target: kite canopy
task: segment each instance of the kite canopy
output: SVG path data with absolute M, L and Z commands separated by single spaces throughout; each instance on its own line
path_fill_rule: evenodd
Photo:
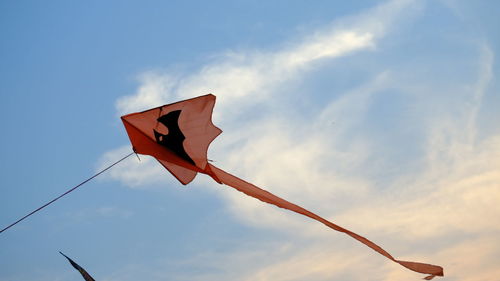
M 212 123 L 211 118 L 216 97 L 211 94 L 206 95 L 151 109 L 142 112 L 129 114 L 121 117 L 136 153 L 150 155 L 155 158 L 184 185 L 192 181 L 198 172 L 210 174 L 207 158 L 207 151 L 210 144 L 222 131 Z
M 198 172 L 205 173 L 221 184 L 228 185 L 245 194 L 267 203 L 301 214 L 324 224 L 332 229 L 346 234 L 364 244 L 385 257 L 411 270 L 429 275 L 424 279 L 429 280 L 437 276 L 443 276 L 443 267 L 424 263 L 397 260 L 381 247 L 366 238 L 333 223 L 305 209 L 224 171 L 208 163 L 207 156 L 207 151 L 210 144 L 222 131 L 212 123 L 211 118 L 216 96 L 210 94 L 162 106 L 141 112 L 127 115 L 121 117 L 133 146 L 134 152 L 153 156 L 184 185 L 191 182 Z

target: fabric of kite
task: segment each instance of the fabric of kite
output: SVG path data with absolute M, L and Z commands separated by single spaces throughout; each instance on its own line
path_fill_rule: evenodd
M 58 252 L 65 257 L 76 270 L 78 270 L 84 279 L 84 280 L 89 281 L 95 281 L 84 269 L 70 258 L 61 252 Z
M 213 108 L 215 104 L 215 96 L 210 94 L 162 106 L 141 112 L 129 114 L 121 117 L 130 139 L 135 153 L 153 156 L 175 177 L 184 185 L 192 181 L 198 172 L 211 176 L 216 182 L 230 186 L 250 196 L 265 202 L 303 215 L 318 221 L 335 230 L 346 234 L 364 244 L 389 259 L 411 270 L 428 275 L 424 279 L 429 280 L 437 276 L 443 276 L 443 268 L 439 266 L 423 263 L 397 260 L 386 251 L 368 239 L 337 225 L 305 209 L 226 172 L 209 163 L 207 159 L 207 153 L 209 145 L 222 131 L 213 124 L 211 119 Z

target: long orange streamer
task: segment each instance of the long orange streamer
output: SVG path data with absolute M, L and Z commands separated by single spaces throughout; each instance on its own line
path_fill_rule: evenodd
M 439 266 L 423 263 L 397 260 L 381 247 L 364 237 L 335 224 L 299 206 L 281 198 L 252 184 L 245 181 L 218 168 L 210 164 L 208 164 L 207 174 L 211 175 L 215 180 L 224 184 L 230 186 L 243 193 L 267 203 L 304 215 L 318 221 L 335 230 L 346 234 L 359 241 L 389 259 L 409 269 L 424 274 L 430 274 L 423 279 L 430 280 L 437 276 L 443 276 L 443 268 Z
M 121 117 L 133 146 L 135 152 L 153 156 L 184 185 L 192 181 L 198 172 L 204 173 L 211 176 L 217 183 L 225 184 L 262 201 L 303 215 L 318 221 L 335 230 L 346 234 L 366 245 L 387 258 L 411 270 L 429 275 L 424 279 L 430 280 L 436 276 L 443 276 L 443 267 L 429 264 L 397 260 L 386 251 L 368 239 L 335 224 L 307 210 L 228 173 L 208 163 L 207 158 L 207 152 L 209 145 L 222 131 L 214 125 L 211 120 L 212 113 L 216 97 L 210 94 L 147 110 L 142 112 L 129 114 Z

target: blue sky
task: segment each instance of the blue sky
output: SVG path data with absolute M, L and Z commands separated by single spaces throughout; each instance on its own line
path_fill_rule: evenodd
M 0 2 L 0 77 L 2 148 L 0 187 L 0 223 L 3 227 L 130 152 L 130 146 L 119 115 L 209 93 L 217 96 L 213 122 L 224 131 L 212 144 L 208 157 L 218 166 L 375 241 L 398 258 L 443 265 L 447 280 L 491 280 L 499 276 L 500 246 L 498 242 L 500 211 L 500 93 L 498 55 L 500 48 L 498 5 L 492 1 L 402 1 L 216 1 L 85 1 L 4 1 Z M 405 280 L 422 278 L 383 258 L 357 242 L 318 223 L 257 201 L 200 175 L 189 186 L 183 186 L 150 158 L 142 155 L 140 163 L 134 156 L 90 183 L 0 235 L 0 281 L 37 280 L 82 280 L 57 251 L 63 251 L 101 281 L 156 280 L 295 280 Z

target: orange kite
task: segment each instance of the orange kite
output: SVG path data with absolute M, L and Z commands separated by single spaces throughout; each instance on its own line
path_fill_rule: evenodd
M 226 172 L 209 163 L 207 159 L 207 151 L 210 144 L 222 131 L 213 124 L 211 119 L 216 97 L 210 94 L 162 106 L 141 112 L 129 114 L 121 117 L 135 152 L 141 154 L 153 156 L 174 176 L 184 185 L 192 181 L 198 172 L 206 174 L 213 178 L 216 182 L 230 186 L 241 192 L 265 202 L 306 216 L 318 221 L 335 230 L 346 234 L 359 241 L 389 259 L 411 270 L 429 275 L 423 279 L 430 280 L 436 276 L 443 276 L 443 268 L 435 265 L 408 261 L 397 260 L 386 251 L 371 241 L 357 234 L 335 224 L 305 209 Z

